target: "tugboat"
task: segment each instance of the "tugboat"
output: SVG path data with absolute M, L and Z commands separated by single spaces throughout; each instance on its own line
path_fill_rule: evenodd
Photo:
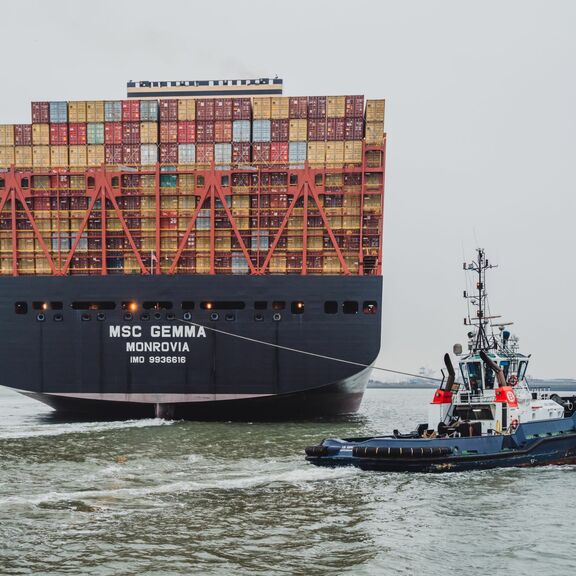
M 458 356 L 462 383 L 458 382 L 449 354 L 444 355 L 447 377 L 442 370 L 442 383 L 434 393 L 429 409 L 428 423 L 419 425 L 415 431 L 403 435 L 396 430 L 389 436 L 339 439 L 335 438 L 324 439 L 319 445 L 306 448 L 306 460 L 317 466 L 355 466 L 364 470 L 399 472 L 451 472 L 502 467 L 525 467 L 555 464 L 576 464 L 576 397 L 561 397 L 547 389 L 531 389 L 525 376 L 530 358 L 518 351 L 518 340 L 509 330 L 510 323 L 493 323 L 499 317 L 487 315 L 486 271 L 494 267 L 486 259 L 484 250 L 477 249 L 477 260 L 463 266 L 465 270 L 476 275 L 476 293 L 464 295 L 476 313 L 467 317 L 463 323 L 469 327 L 467 353 L 463 354 L 461 345 L 455 344 L 453 352 Z

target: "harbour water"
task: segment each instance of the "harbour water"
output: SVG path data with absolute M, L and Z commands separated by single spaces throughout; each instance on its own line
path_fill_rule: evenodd
M 304 462 L 303 448 L 329 435 L 362 435 L 409 428 L 424 420 L 431 390 L 368 390 L 360 414 L 342 419 L 299 423 L 207 423 L 154 420 L 101 422 L 62 421 L 45 406 L 4 389 L 0 390 L 0 574 L 182 575 L 189 574 L 379 574 L 410 575 L 455 572 L 469 576 L 489 574 L 572 574 L 576 570 L 574 514 L 575 467 L 554 467 L 438 475 L 373 474 L 350 469 L 319 469 Z

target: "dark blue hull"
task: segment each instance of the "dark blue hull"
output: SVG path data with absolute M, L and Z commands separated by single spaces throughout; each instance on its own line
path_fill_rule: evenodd
M 522 424 L 513 435 L 498 435 L 463 438 L 441 438 L 431 439 L 387 437 L 360 439 L 327 439 L 319 446 L 307 448 L 307 460 L 317 466 L 354 466 L 364 470 L 387 472 L 453 472 L 510 467 L 526 467 L 552 465 L 576 464 L 576 416 L 564 419 Z

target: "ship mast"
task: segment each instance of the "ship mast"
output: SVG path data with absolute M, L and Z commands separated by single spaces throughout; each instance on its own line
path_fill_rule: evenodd
M 477 294 L 469 295 L 465 290 L 464 297 L 471 302 L 476 309 L 476 317 L 468 316 L 464 321 L 465 325 L 476 326 L 476 331 L 473 350 L 475 352 L 492 349 L 494 344 L 491 345 L 487 330 L 490 319 L 497 318 L 497 316 L 486 316 L 487 295 L 485 281 L 486 270 L 497 267 L 495 265 L 491 265 L 486 258 L 484 250 L 480 248 L 477 248 L 477 260 L 470 263 L 464 263 L 463 268 L 467 271 L 471 271 L 477 275 L 477 282 L 476 284 Z M 493 343 L 495 338 L 492 338 Z

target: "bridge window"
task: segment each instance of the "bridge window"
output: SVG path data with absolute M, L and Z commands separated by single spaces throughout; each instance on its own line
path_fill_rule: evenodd
M 266 310 L 267 308 L 267 302 L 265 301 L 256 301 L 254 304 L 254 309 L 257 310 Z
M 378 306 L 376 301 L 365 301 L 363 305 L 363 310 L 364 314 L 376 314 L 377 312 Z
M 285 302 L 283 301 L 273 301 L 272 305 L 272 309 L 275 310 L 284 310 L 285 308 Z
M 168 301 L 144 301 L 142 307 L 146 310 L 169 310 L 173 308 L 173 303 Z
M 44 310 L 42 311 L 51 310 L 62 310 L 63 306 L 62 302 L 52 302 L 34 301 L 32 305 L 34 310 Z
M 77 301 L 71 303 L 71 308 L 75 310 L 115 310 L 116 306 L 115 302 L 105 301 Z
M 303 314 L 305 309 L 304 302 L 300 301 L 293 301 L 291 304 L 291 313 L 294 314 Z
M 194 308 L 194 302 L 192 301 L 183 301 L 181 305 L 182 309 L 185 310 L 193 310 Z
M 200 303 L 203 310 L 241 310 L 245 308 L 245 303 L 241 301 L 205 301 Z
M 28 310 L 28 304 L 25 302 L 16 302 L 14 305 L 16 315 L 17 314 L 27 314 Z
M 327 314 L 337 314 L 338 310 L 338 302 L 336 301 L 326 301 L 324 304 L 324 312 Z
M 343 310 L 344 314 L 357 314 L 359 309 L 358 302 L 356 301 L 345 301 L 343 304 Z

